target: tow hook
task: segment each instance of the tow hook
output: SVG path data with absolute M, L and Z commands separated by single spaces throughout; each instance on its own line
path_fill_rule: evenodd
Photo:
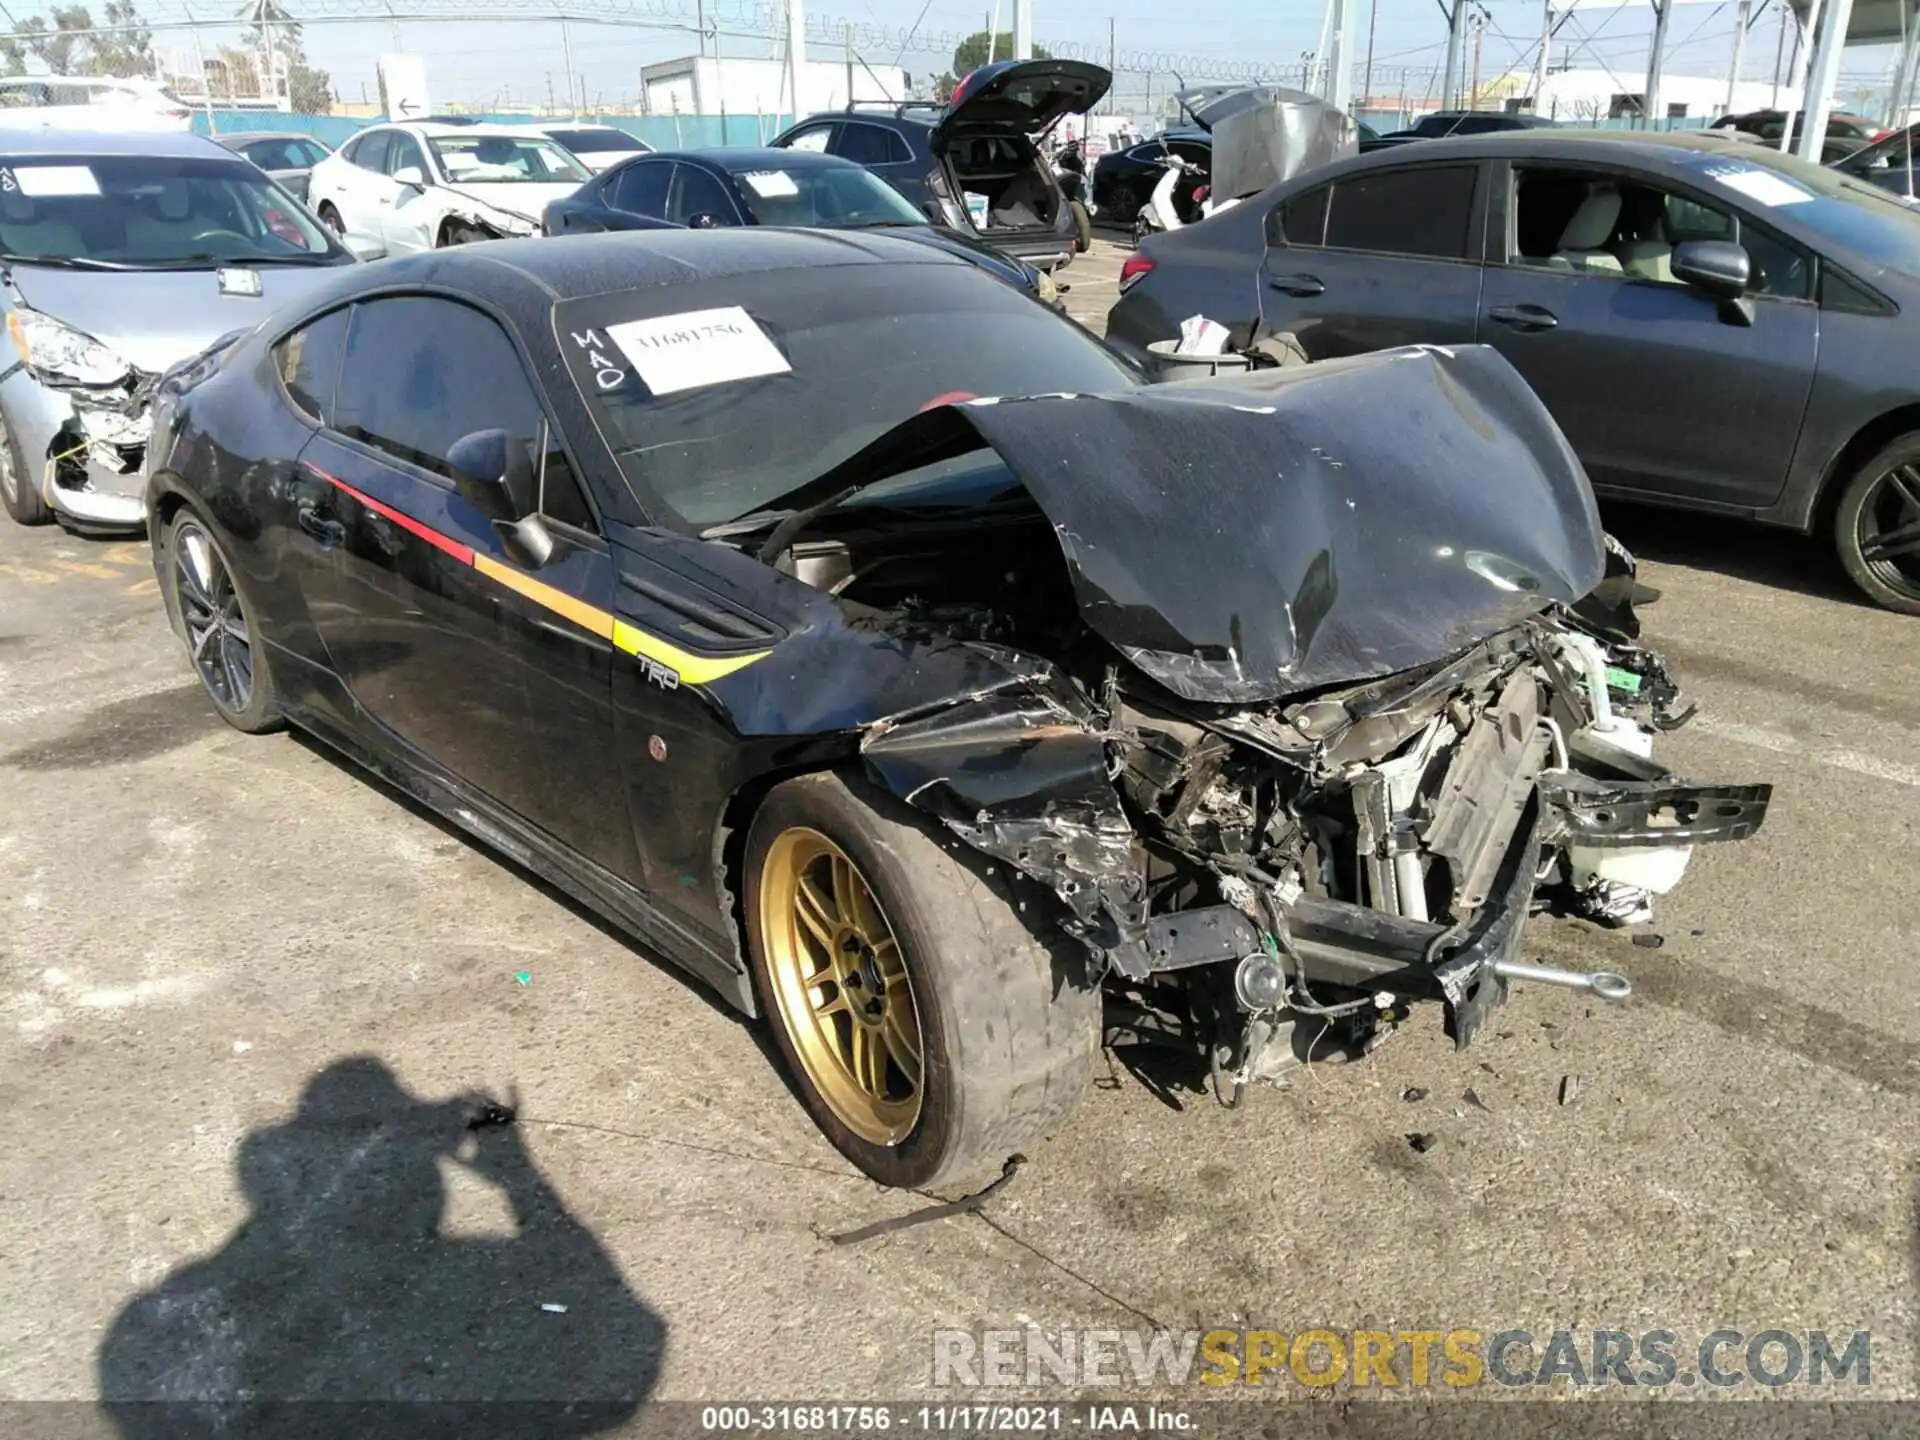
M 1631 995 L 1632 985 L 1628 977 L 1614 972 L 1574 972 L 1509 960 L 1495 960 L 1490 967 L 1494 973 L 1510 981 L 1522 981 L 1554 985 L 1588 992 L 1602 999 L 1618 1002 Z

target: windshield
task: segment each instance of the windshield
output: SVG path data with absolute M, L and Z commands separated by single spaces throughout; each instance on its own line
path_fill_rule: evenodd
M 564 149 L 547 138 L 488 135 L 429 136 L 428 143 L 451 183 L 550 183 L 587 180 L 591 176 Z
M 976 397 L 1127 390 L 1141 383 L 1086 331 L 970 265 L 902 260 L 889 263 L 786 269 L 581 298 L 556 307 L 556 333 L 572 375 L 644 506 L 659 501 L 684 525 L 706 528 L 766 509 L 926 408 Z
M 0 158 L 0 248 L 6 259 L 122 269 L 191 269 L 233 264 L 345 264 L 350 258 L 308 213 L 255 166 L 241 159 L 180 158 L 145 155 L 11 159 Z
M 735 172 L 735 178 L 757 222 L 764 225 L 841 228 L 881 225 L 924 225 L 931 222 L 890 185 L 865 169 L 850 165 L 844 167 L 823 165 Z
M 1694 170 L 1741 195 L 1746 206 L 1762 215 L 1796 223 L 1819 236 L 1874 263 L 1907 276 L 1920 279 L 1920 214 L 1881 188 L 1831 169 L 1774 151 L 1742 149 L 1732 152 L 1699 152 L 1686 156 Z
M 619 130 L 554 130 L 546 132 L 548 137 L 567 149 L 577 153 L 607 153 L 611 152 L 634 153 L 648 152 L 651 148 L 633 136 Z

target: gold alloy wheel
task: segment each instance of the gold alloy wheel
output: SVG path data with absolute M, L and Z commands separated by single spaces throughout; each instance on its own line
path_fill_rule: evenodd
M 830 838 L 810 828 L 793 827 L 776 837 L 763 864 L 759 899 L 759 934 L 780 1018 L 812 1086 L 842 1123 L 868 1143 L 893 1146 L 911 1133 L 921 1111 L 923 1069 L 921 1032 L 916 1002 L 897 939 L 869 884 L 853 861 Z

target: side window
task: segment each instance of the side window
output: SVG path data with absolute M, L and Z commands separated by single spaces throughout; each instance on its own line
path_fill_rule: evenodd
M 316 319 L 285 338 L 276 349 L 276 367 L 290 397 L 301 410 L 315 420 L 324 423 L 330 420 L 351 307 L 343 307 Z
M 675 167 L 666 218 L 678 224 L 689 224 L 696 215 L 709 214 L 722 224 L 737 223 L 736 209 L 724 186 L 708 172 L 695 166 L 683 163 Z
M 841 126 L 838 138 L 832 146 L 832 153 L 862 165 L 875 165 L 901 162 L 911 158 L 903 141 L 892 131 L 878 125 L 848 122 Z
M 446 456 L 458 439 L 475 431 L 503 428 L 527 445 L 538 463 L 544 449 L 543 508 L 553 519 L 591 530 L 592 522 L 577 479 L 551 428 L 517 351 L 498 323 L 479 311 L 458 302 L 432 297 L 401 296 L 363 302 L 352 311 L 331 419 L 331 428 L 429 472 L 452 477 Z
M 404 133 L 394 132 L 391 137 L 386 168 L 390 176 L 410 166 L 418 169 L 422 177 L 430 179 L 432 173 L 427 166 L 419 144 L 413 137 Z
M 1171 151 L 1184 160 L 1205 168 L 1211 166 L 1211 147 L 1190 142 L 1175 141 L 1170 144 Z
M 1751 268 L 1750 291 L 1777 298 L 1806 300 L 1812 298 L 1813 267 L 1807 253 L 1743 221 L 1739 225 L 1739 242 L 1747 252 Z
M 627 212 L 657 218 L 665 218 L 667 194 L 673 168 L 670 162 L 649 161 L 633 164 L 622 171 L 613 192 L 613 207 Z
M 389 147 L 394 132 L 378 131 L 363 137 L 357 145 L 351 159 L 359 167 L 377 173 L 384 173 Z
M 1477 170 L 1472 166 L 1444 166 L 1366 174 L 1340 181 L 1331 188 L 1324 244 L 1327 248 L 1372 251 L 1420 258 L 1465 259 Z
M 1317 247 L 1324 243 L 1328 202 L 1331 187 L 1322 186 L 1304 194 L 1290 197 L 1282 202 L 1270 216 L 1268 224 L 1268 243 L 1294 246 Z
M 336 151 L 337 155 L 351 163 L 358 163 L 356 158 L 357 152 L 364 142 L 364 137 L 356 136 L 351 138 Z
M 835 126 L 828 124 L 799 131 L 788 140 L 785 148 L 826 153 Z

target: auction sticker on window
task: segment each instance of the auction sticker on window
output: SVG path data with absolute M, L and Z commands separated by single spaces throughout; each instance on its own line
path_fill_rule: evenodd
M 1763 205 L 1773 207 L 1805 203 L 1813 198 L 1812 193 L 1782 176 L 1764 170 L 1749 168 L 1713 168 L 1707 172 L 1728 187 Z
M 782 198 L 798 196 L 798 185 L 786 171 L 757 171 L 742 173 L 739 177 L 759 198 Z
M 101 193 L 96 179 L 90 168 L 83 165 L 71 166 L 30 165 L 3 172 L 11 183 L 0 184 L 0 189 L 17 189 L 20 194 L 34 198 L 76 196 L 96 196 Z
M 792 370 L 784 356 L 742 307 L 731 306 L 622 323 L 606 327 L 606 334 L 630 362 L 641 381 L 656 396 L 745 379 L 788 373 Z

